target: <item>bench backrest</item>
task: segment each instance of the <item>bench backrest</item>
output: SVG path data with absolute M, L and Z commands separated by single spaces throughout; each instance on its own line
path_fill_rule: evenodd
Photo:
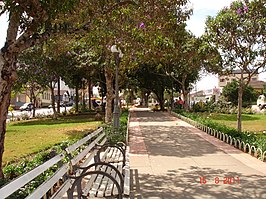
M 12 181 L 0 189 L 0 195 L 1 199 L 9 196 L 21 188 L 40 175 L 47 170 L 55 165 L 56 165 L 62 161 L 64 157 L 64 154 L 60 154 L 47 161 L 41 165 L 21 176 Z M 49 183 L 49 188 L 46 187 L 48 186 L 42 186 L 46 183 L 44 183 L 38 188 L 42 187 L 42 191 L 40 192 L 39 190 L 35 190 L 31 195 L 33 195 L 34 197 L 29 196 L 29 198 L 37 198 L 37 197 L 34 196 L 40 196 L 39 199 L 40 198 L 47 193 L 46 192 L 50 190 L 51 188 L 60 178 L 53 178 L 53 180 L 54 184 Z M 65 168 L 64 172 L 65 174 L 68 168 Z M 53 176 L 46 181 L 46 182 L 50 180 Z M 60 177 L 64 176 L 63 172 L 61 176 Z
M 106 135 L 101 126 L 100 128 L 95 131 L 72 145 L 66 148 L 65 150 L 70 160 L 69 164 L 70 172 L 71 173 L 75 172 L 76 174 L 80 174 L 82 170 L 76 169 L 74 172 L 72 167 L 78 164 L 82 161 L 83 162 L 81 166 L 85 166 L 89 165 L 91 161 L 95 154 L 94 147 L 98 144 L 104 144 L 106 141 Z M 74 181 L 75 180 L 68 178 L 64 183 L 51 198 L 52 199 L 61 199 L 65 194 L 71 187 Z M 76 155 L 75 153 L 78 149 L 78 153 Z
M 65 149 L 68 155 L 69 155 L 73 152 L 78 149 L 82 146 L 85 148 L 75 156 L 70 158 L 70 163 L 63 164 L 62 162 L 65 157 L 63 153 L 60 154 L 47 161 L 41 165 L 21 176 L 12 181 L 0 189 L 0 199 L 5 198 L 11 195 L 18 190 L 26 185 L 34 179 L 50 168 L 56 165 L 60 167 L 56 172 L 27 197 L 27 199 L 34 199 L 41 198 L 47 194 L 47 192 L 50 192 L 49 195 L 58 195 L 57 192 L 61 191 L 67 187 L 66 184 L 72 186 L 69 179 L 65 181 L 64 176 L 70 172 L 72 168 L 71 165 L 75 165 L 87 155 L 98 143 L 102 144 L 102 143 L 106 142 L 105 134 L 102 127 L 101 127 L 75 143 Z M 55 185 L 57 185 L 57 190 L 58 191 L 54 192 Z M 87 145 L 84 145 L 89 142 L 91 142 Z M 87 163 L 90 160 L 86 160 Z M 62 186 L 66 187 L 62 189 Z
M 75 165 L 83 159 L 97 144 L 101 144 L 106 142 L 106 139 L 105 134 L 102 127 L 101 127 L 95 131 L 82 139 L 78 141 L 74 144 L 66 148 L 65 150 L 69 156 L 71 165 Z M 79 148 L 80 150 L 76 156 L 74 156 L 71 154 L 77 150 Z M 87 145 L 87 143 L 89 140 L 91 144 Z M 81 149 L 83 146 L 85 146 L 84 149 Z

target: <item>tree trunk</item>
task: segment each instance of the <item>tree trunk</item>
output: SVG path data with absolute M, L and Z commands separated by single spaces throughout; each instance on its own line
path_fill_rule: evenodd
M 111 123 L 112 119 L 112 101 L 114 97 L 113 91 L 114 93 L 113 86 L 113 72 L 107 65 L 105 68 L 106 87 L 107 91 L 106 96 L 106 100 L 105 117 L 105 122 L 107 123 Z
M 91 89 L 92 91 L 91 85 L 91 81 L 89 78 L 88 83 L 88 91 L 89 103 L 89 107 L 88 107 L 90 111 L 92 109 L 91 104 Z
M 0 50 L 0 179 L 4 179 L 4 176 L 2 168 L 2 164 L 4 149 L 4 145 L 6 130 L 6 121 L 8 112 L 8 108 L 10 104 L 11 92 L 12 86 L 17 77 L 16 71 L 15 68 L 16 63 L 14 58 L 12 54 L 5 54 L 8 56 L 4 58 L 4 56 Z
M 60 77 L 58 77 L 58 83 L 57 81 L 58 86 L 57 95 L 58 96 L 57 101 L 57 113 L 60 113 L 60 88 L 61 90 L 60 85 Z
M 51 95 L 52 104 L 53 114 L 53 118 L 56 118 L 57 116 L 57 114 L 55 108 L 55 96 L 53 83 L 51 81 L 50 85 Z
M 30 96 L 30 101 L 33 105 L 33 110 L 31 110 L 30 111 L 31 114 L 31 111 L 33 111 L 34 114 L 35 112 L 35 107 L 34 94 L 34 86 L 33 84 L 30 88 L 30 94 L 29 98 Z M 36 115 L 32 116 L 33 117 Z
M 239 83 L 238 98 L 238 106 L 237 121 L 237 128 L 240 133 L 242 130 L 242 105 L 243 89 L 243 69 L 241 72 L 241 78 Z
M 188 101 L 189 103 L 188 96 L 188 92 L 185 87 L 186 86 L 182 85 L 182 93 L 184 98 L 183 101 L 184 102 L 183 106 L 186 111 L 188 111 L 189 107 Z
M 149 91 L 145 93 L 145 97 L 144 102 L 145 102 L 144 106 L 147 107 L 149 106 L 149 96 L 151 92 Z
M 33 107 L 33 111 L 32 109 L 33 112 L 32 117 L 35 118 L 36 112 L 36 106 L 37 102 L 35 94 L 33 97 L 33 103 L 32 101 Z
M 75 110 L 77 114 L 79 110 L 79 104 L 78 106 L 79 102 L 79 88 L 78 83 L 75 88 L 76 95 L 75 98 Z
M 164 105 L 164 89 L 160 90 L 162 91 L 154 91 L 154 93 L 155 93 L 160 106 L 160 110 L 163 111 L 165 110 Z
M 86 103 L 85 94 L 86 96 L 85 91 L 85 83 L 86 82 L 82 81 L 82 111 L 85 111 L 86 107 Z

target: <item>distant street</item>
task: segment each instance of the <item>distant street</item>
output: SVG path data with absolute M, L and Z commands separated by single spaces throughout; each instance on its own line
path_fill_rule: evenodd
M 12 113 L 13 113 L 13 117 L 15 118 L 20 117 L 24 114 L 28 114 L 31 119 L 33 112 L 34 111 L 25 111 L 15 110 L 11 112 L 9 110 L 7 120 L 8 123 L 12 117 Z M 38 114 L 43 115 L 52 115 L 53 113 L 53 109 L 51 108 L 37 108 L 35 113 L 36 117 Z M 60 107 L 60 111 L 61 113 L 65 111 L 69 111 L 72 107 Z

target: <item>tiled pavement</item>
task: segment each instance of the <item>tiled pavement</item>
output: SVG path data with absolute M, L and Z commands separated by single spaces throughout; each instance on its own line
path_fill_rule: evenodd
M 132 175 L 132 192 L 130 198 L 135 199 L 174 199 L 178 198 L 183 199 L 217 199 L 224 199 L 228 198 L 233 199 L 239 198 L 247 199 L 251 198 L 266 199 L 266 164 L 221 141 L 166 113 L 148 111 L 147 109 L 133 109 L 131 113 L 129 132 L 130 160 L 130 164 Z

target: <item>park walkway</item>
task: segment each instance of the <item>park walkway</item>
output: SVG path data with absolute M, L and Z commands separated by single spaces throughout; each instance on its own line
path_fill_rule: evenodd
M 130 164 L 132 175 L 132 187 L 131 199 L 217 199 L 247 199 L 251 198 L 262 199 L 266 199 L 266 164 L 215 138 L 172 116 L 166 112 L 152 112 L 146 109 L 138 109 L 136 108 L 131 110 L 131 115 L 129 127 Z

